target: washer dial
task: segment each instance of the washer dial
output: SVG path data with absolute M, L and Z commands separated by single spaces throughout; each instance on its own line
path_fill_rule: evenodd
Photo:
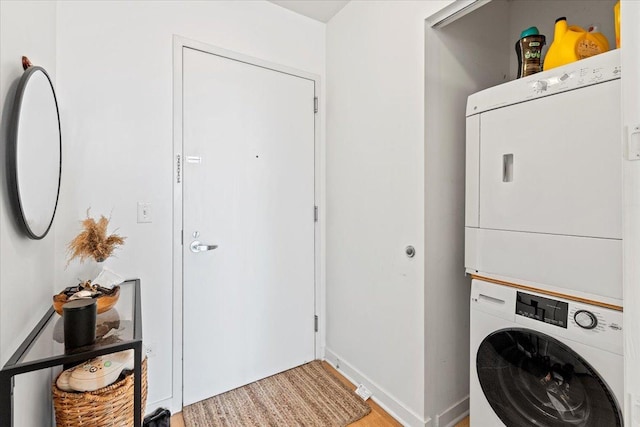
M 598 322 L 596 316 L 592 313 L 586 310 L 579 310 L 575 312 L 574 317 L 575 322 L 581 327 L 585 329 L 592 329 L 596 327 Z

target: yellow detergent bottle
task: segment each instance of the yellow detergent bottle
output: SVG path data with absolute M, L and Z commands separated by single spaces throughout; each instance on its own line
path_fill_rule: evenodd
M 576 49 L 579 59 L 583 59 L 589 57 L 605 52 L 609 50 L 609 44 L 607 38 L 602 33 L 598 32 L 596 26 L 590 26 L 584 35 L 584 38 L 579 41 Z
M 614 7 L 614 20 L 615 32 L 616 44 L 616 48 L 620 48 L 620 1 L 618 0 Z
M 543 69 L 548 70 L 563 65 L 608 51 L 609 47 L 608 41 L 604 35 L 596 31 L 595 27 L 591 27 L 589 32 L 578 26 L 568 26 L 565 16 L 557 19 L 555 24 L 554 39 L 547 52 L 544 63 Z

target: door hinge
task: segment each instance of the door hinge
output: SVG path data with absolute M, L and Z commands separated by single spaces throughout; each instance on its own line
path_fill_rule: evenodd
M 318 332 L 318 316 L 316 315 L 314 315 L 314 331 L 317 332 Z
M 181 230 L 181 245 L 185 244 L 184 243 L 184 232 L 185 231 Z
M 314 113 L 318 113 L 319 103 L 318 97 L 314 97 Z
M 319 214 L 318 206 L 314 206 L 314 222 L 318 222 Z
M 181 157 L 178 153 L 178 155 L 176 155 L 176 182 L 179 183 L 181 182 Z

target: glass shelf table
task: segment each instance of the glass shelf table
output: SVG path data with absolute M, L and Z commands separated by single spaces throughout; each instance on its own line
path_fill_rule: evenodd
M 130 349 L 134 349 L 134 426 L 142 426 L 141 402 L 142 328 L 140 286 L 140 279 L 133 279 L 120 284 L 120 296 L 114 307 L 98 316 L 96 324 L 96 343 L 64 352 L 64 340 L 63 319 L 50 307 L 41 320 L 22 343 L 0 371 L 0 426 L 13 426 L 13 394 L 14 376 L 60 365 L 73 366 L 98 356 Z

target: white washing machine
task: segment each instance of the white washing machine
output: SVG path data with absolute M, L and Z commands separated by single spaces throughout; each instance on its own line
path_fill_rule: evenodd
M 562 299 L 477 280 L 473 280 L 471 296 L 471 351 L 470 420 L 473 427 L 528 427 L 532 426 L 549 427 L 571 426 L 590 427 L 612 427 L 623 426 L 622 410 L 623 386 L 623 351 L 622 312 Z

